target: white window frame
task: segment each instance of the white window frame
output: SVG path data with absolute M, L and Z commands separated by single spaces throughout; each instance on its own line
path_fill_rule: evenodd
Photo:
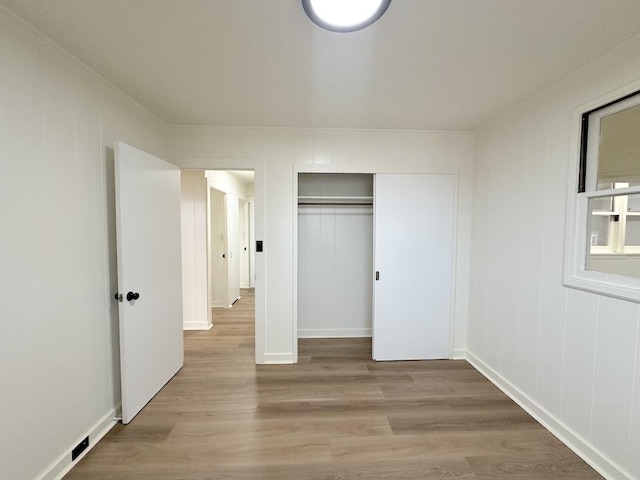
M 600 119 L 615 112 L 640 104 L 640 95 L 630 95 L 640 90 L 640 80 L 635 85 L 618 90 L 574 109 L 573 114 L 572 142 L 569 185 L 567 207 L 567 225 L 565 243 L 566 247 L 563 284 L 568 287 L 592 292 L 640 303 L 640 278 L 631 277 L 589 270 L 586 270 L 587 257 L 590 253 L 589 208 L 589 199 L 634 194 L 640 194 L 640 186 L 603 190 L 597 190 L 597 162 L 600 132 Z M 587 141 L 586 170 L 584 192 L 579 192 L 580 158 L 581 152 L 583 119 L 588 114 L 589 129 Z M 611 255 L 627 255 L 632 252 L 626 250 L 622 253 L 606 252 Z M 628 96 L 625 100 L 617 101 Z

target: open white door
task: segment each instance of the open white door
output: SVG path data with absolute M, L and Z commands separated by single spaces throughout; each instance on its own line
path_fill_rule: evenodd
M 454 175 L 404 174 L 377 174 L 375 178 L 374 209 L 374 268 L 377 278 L 374 282 L 373 360 L 409 360 L 450 358 L 450 335 L 454 200 Z
M 115 142 L 116 219 L 117 239 L 118 293 L 122 296 L 119 304 L 122 407 L 123 423 L 128 423 L 175 374 L 183 364 L 181 241 L 180 206 L 180 175 L 178 167 L 121 142 Z

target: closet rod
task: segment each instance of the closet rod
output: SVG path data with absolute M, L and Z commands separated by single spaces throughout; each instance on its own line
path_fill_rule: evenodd
M 352 206 L 373 206 L 373 202 L 360 203 L 336 202 L 298 202 L 298 206 L 347 206 L 345 207 Z
M 345 205 L 343 206 L 360 205 L 366 206 L 369 205 L 373 205 L 373 196 L 308 196 L 300 195 L 298 198 L 298 205 L 315 205 L 338 206 Z

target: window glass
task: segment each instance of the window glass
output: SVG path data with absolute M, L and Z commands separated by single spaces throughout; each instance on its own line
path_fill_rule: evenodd
M 606 185 L 616 182 L 627 182 L 632 186 L 640 185 L 640 105 L 636 105 L 600 118 L 600 137 L 597 162 L 597 189 L 607 189 Z
M 589 236 L 590 254 L 616 253 L 633 254 L 640 254 L 640 205 L 640 194 L 624 195 L 620 194 L 602 197 L 589 198 Z M 602 205 L 612 205 L 612 211 L 601 210 Z M 616 188 L 627 188 L 627 183 L 616 184 Z
M 627 211 L 629 212 L 636 213 L 640 213 L 640 195 L 630 195 L 628 198 Z
M 591 214 L 590 231 L 590 245 L 594 246 L 607 247 L 609 240 L 609 225 L 610 221 L 609 216 L 605 216 L 595 215 Z
M 640 246 L 640 217 L 627 217 L 625 245 L 632 246 Z
M 592 211 L 599 212 L 613 212 L 613 197 L 601 197 L 599 198 L 593 198 L 590 200 L 590 204 Z

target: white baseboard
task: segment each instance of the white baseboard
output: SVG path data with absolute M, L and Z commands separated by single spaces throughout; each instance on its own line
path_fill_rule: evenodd
M 184 322 L 183 326 L 183 330 L 186 331 L 209 330 L 212 328 L 212 324 L 196 322 Z
M 298 329 L 298 338 L 343 338 L 366 337 L 372 337 L 372 332 L 371 328 L 356 328 L 354 329 Z
M 452 358 L 455 360 L 463 360 L 467 359 L 467 353 L 466 349 L 454 349 Z
M 573 431 L 562 422 L 522 391 L 488 366 L 472 353 L 467 350 L 466 358 L 469 363 L 526 411 L 549 431 L 599 473 L 606 478 L 611 480 L 632 479 L 631 475 L 626 472 L 579 435 Z
M 220 303 L 211 304 L 211 308 L 223 308 L 228 309 L 232 308 L 235 303 L 240 299 L 241 299 L 241 296 L 240 296 L 235 300 L 234 300 L 232 304 L 227 305 Z
M 59 480 L 71 470 L 75 464 L 81 460 L 108 432 L 117 422 L 116 418 L 119 407 L 110 412 L 94 425 L 94 427 L 88 432 L 89 440 L 89 445 L 86 450 L 73 461 L 71 459 L 71 452 L 82 440 L 86 435 L 79 439 L 73 445 L 69 445 L 66 449 L 66 453 L 62 454 L 42 475 L 38 477 L 38 480 Z
M 283 353 L 281 354 L 265 354 L 265 364 L 294 364 L 294 358 L 292 353 Z

